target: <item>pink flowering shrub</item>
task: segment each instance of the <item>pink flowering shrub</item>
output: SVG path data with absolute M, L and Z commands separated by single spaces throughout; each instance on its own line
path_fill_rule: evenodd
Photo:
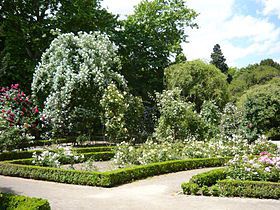
M 16 126 L 23 128 L 29 129 L 36 129 L 40 122 L 40 115 L 38 107 L 34 105 L 29 96 L 25 96 L 27 95 L 22 91 L 20 89 L 18 84 L 12 84 L 10 88 L 6 88 L 4 87 L 0 88 L 0 107 L 1 115 L 0 113 L 1 118 L 5 120 L 7 123 L 7 125 L 11 127 Z
M 41 123 L 43 122 L 42 117 L 40 120 L 40 115 L 38 107 L 34 105 L 31 99 L 20 89 L 18 84 L 14 84 L 9 87 L 0 87 L 0 151 L 11 150 L 21 148 L 26 146 L 30 140 L 34 139 L 34 136 L 39 137 L 40 133 L 40 128 L 43 124 Z
M 259 156 L 248 156 L 244 155 L 242 156 L 236 155 L 233 159 L 229 161 L 227 170 L 228 178 L 234 179 L 245 180 L 269 181 L 278 182 L 280 181 L 280 156 L 274 155 L 271 154 L 265 151 L 261 152 Z

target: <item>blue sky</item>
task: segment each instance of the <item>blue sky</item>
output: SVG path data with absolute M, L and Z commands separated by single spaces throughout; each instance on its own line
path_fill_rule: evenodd
M 188 7 L 194 9 L 200 14 L 197 20 L 200 28 L 186 31 L 189 35 L 188 42 L 182 45 L 188 60 L 199 59 L 209 61 L 213 47 L 216 43 L 220 44 L 227 61 L 230 66 L 243 67 L 266 58 L 271 58 L 280 63 L 280 0 L 186 0 Z M 112 13 L 119 14 L 123 17 L 133 13 L 133 7 L 138 4 L 141 0 L 103 0 L 103 6 L 109 9 Z

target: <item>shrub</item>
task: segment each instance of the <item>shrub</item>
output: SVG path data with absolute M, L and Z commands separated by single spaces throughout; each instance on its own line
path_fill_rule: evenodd
M 200 117 L 194 109 L 194 105 L 191 103 L 185 102 L 183 98 L 180 95 L 181 91 L 177 88 L 171 90 L 165 91 L 161 94 L 157 94 L 158 103 L 160 115 L 157 126 L 155 132 L 155 137 L 158 141 L 162 140 L 163 141 L 173 141 L 179 139 L 183 139 L 187 138 L 191 136 L 196 136 L 199 140 L 204 140 L 205 136 L 205 130 L 204 132 L 205 123 Z
M 202 105 L 204 101 L 214 100 L 219 107 L 223 107 L 228 101 L 229 97 L 227 79 L 225 75 L 218 69 L 213 65 L 209 65 L 199 60 L 191 61 L 179 64 L 172 65 L 165 70 L 165 74 L 167 86 L 167 88 L 171 90 L 177 87 L 182 90 L 182 94 L 186 99 L 186 100 L 194 103 L 197 111 L 200 111 Z
M 58 168 L 52 168 L 17 164 L 21 161 L 5 162 L 0 162 L 0 174 L 5 175 L 44 180 L 75 184 L 96 186 L 111 187 L 152 176 L 168 173 L 204 167 L 214 167 L 224 165 L 228 158 L 203 158 L 201 159 L 193 159 L 170 161 L 158 163 L 155 163 L 143 166 L 135 166 L 130 168 L 120 169 L 108 172 L 93 172 L 70 170 L 66 170 Z M 27 160 L 22 162 L 28 162 Z
M 17 209 L 39 210 L 49 210 L 51 209 L 49 204 L 47 200 L 40 199 L 23 196 L 8 194 L 4 193 L 0 193 L 0 198 L 1 210 Z
M 226 178 L 226 175 L 225 168 L 220 168 L 222 169 L 217 169 L 202 173 L 199 174 L 194 176 L 190 179 L 190 183 L 194 183 L 198 185 L 199 187 L 208 186 L 208 187 L 213 185 L 217 183 L 218 180 L 222 180 Z
M 276 182 L 280 181 L 280 157 L 278 156 L 274 156 L 267 152 L 263 152 L 257 157 L 252 156 L 254 157 L 246 156 L 247 155 L 240 156 L 236 155 L 233 159 L 229 161 L 227 170 L 226 171 L 227 177 L 231 179 L 246 180 L 267 181 L 271 181 Z
M 249 197 L 256 198 L 275 199 L 279 199 L 280 197 L 280 183 L 270 182 L 251 181 L 229 180 L 222 180 L 218 182 L 217 186 L 218 184 L 219 191 L 222 196 L 233 197 Z
M 277 152 L 277 145 L 270 142 L 265 139 L 258 140 L 253 144 L 248 144 L 248 141 L 237 136 L 233 136 L 233 138 L 225 140 L 223 139 L 213 139 L 209 141 L 197 141 L 194 139 L 186 139 L 183 141 L 174 142 L 166 141 L 161 141 L 161 142 L 149 140 L 142 144 L 136 147 L 129 143 L 123 142 L 115 147 L 115 155 L 114 159 L 115 163 L 121 167 L 128 165 L 139 165 L 165 161 L 192 158 L 222 157 L 230 156 L 232 157 L 236 154 L 244 155 L 247 154 L 259 154 L 258 150 L 264 151 L 268 151 L 274 154 L 278 153 Z
M 79 32 L 76 36 L 72 33 L 62 34 L 52 41 L 51 45 L 42 56 L 41 61 L 35 70 L 32 86 L 32 91 L 38 102 L 45 105 L 43 112 L 46 116 L 46 118 L 53 127 L 53 131 L 58 134 L 70 135 L 91 134 L 94 132 L 93 128 L 99 128 L 101 121 L 101 112 L 100 101 L 108 84 L 114 83 L 120 89 L 126 89 L 126 83 L 123 77 L 117 71 L 119 68 L 119 60 L 116 54 L 117 47 L 109 40 L 108 36 L 102 34 L 98 32 L 89 33 Z
M 243 122 L 247 129 L 247 133 L 252 134 L 247 137 L 252 140 L 256 139 L 257 134 L 262 134 L 270 132 L 273 128 L 274 129 L 279 131 L 273 135 L 280 135 L 280 82 L 276 83 L 257 86 L 247 91 L 238 101 L 239 105 L 243 111 Z
M 30 142 L 30 141 L 35 138 L 26 133 L 26 130 L 18 127 L 9 127 L 4 130 L 0 131 L 0 151 L 6 151 L 4 150 L 11 151 L 15 149 L 19 149 Z

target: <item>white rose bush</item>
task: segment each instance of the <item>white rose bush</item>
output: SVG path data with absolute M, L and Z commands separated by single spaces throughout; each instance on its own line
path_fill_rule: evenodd
M 126 89 L 127 87 L 124 77 L 118 71 L 120 65 L 118 57 L 116 53 L 117 48 L 109 39 L 109 37 L 99 32 L 88 33 L 80 32 L 78 34 L 68 33 L 60 35 L 52 41 L 51 45 L 42 56 L 41 61 L 35 69 L 32 86 L 32 91 L 33 95 L 42 107 L 44 105 L 43 114 L 51 125 L 55 134 L 66 135 L 86 133 L 92 133 L 94 127 L 99 127 L 101 120 L 101 111 L 100 101 L 107 88 L 110 84 L 116 84 L 117 88 Z

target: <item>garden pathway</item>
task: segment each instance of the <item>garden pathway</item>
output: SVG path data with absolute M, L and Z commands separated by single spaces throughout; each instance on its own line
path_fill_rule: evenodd
M 73 185 L 33 180 L 11 177 L 0 176 L 0 191 L 48 199 L 53 210 L 138 210 L 205 210 L 234 210 L 238 209 L 247 210 L 280 210 L 280 200 L 262 200 L 252 199 L 230 198 L 202 197 L 181 195 L 180 183 L 187 181 L 191 176 L 211 169 L 198 169 L 153 177 L 117 187 L 113 188 L 105 188 Z

